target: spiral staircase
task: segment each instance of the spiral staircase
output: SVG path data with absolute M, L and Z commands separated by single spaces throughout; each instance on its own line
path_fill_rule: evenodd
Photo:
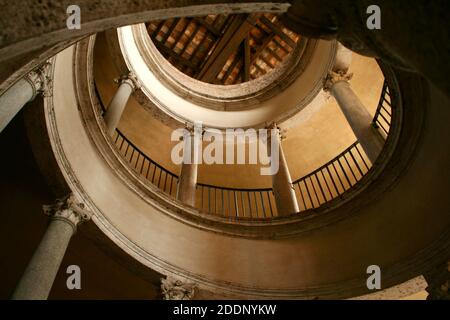
M 89 9 L 82 29 L 69 31 L 59 26 L 40 26 L 24 35 L 12 27 L 1 46 L 0 100 L 3 145 L 7 147 L 26 132 L 26 156 L 15 149 L 2 161 L 13 168 L 4 185 L 17 180 L 17 194 L 28 192 L 29 205 L 14 198 L 5 199 L 8 209 L 23 212 L 16 217 L 37 226 L 22 249 L 28 256 L 20 262 L 5 293 L 16 299 L 37 299 L 73 297 L 63 289 L 65 264 L 81 261 L 96 274 L 102 273 L 102 260 L 118 287 L 127 285 L 126 295 L 150 298 L 217 299 L 391 299 L 418 297 L 448 298 L 449 217 L 450 205 L 448 198 L 450 153 L 442 138 L 448 136 L 448 97 L 434 81 L 395 65 L 391 59 L 366 57 L 351 51 L 335 39 L 320 39 L 303 34 L 297 22 L 287 21 L 285 12 L 295 13 L 296 3 L 247 1 L 239 4 L 218 1 L 178 2 L 139 1 L 131 7 L 115 4 L 114 18 Z M 193 139 L 197 121 L 204 125 L 203 138 L 212 132 L 225 133 L 227 129 L 272 129 L 279 151 L 279 171 L 261 176 L 261 164 L 208 163 L 172 162 L 172 149 Z M 114 298 L 113 290 L 97 282 L 92 275 L 84 298 Z M 367 268 L 374 264 L 382 269 L 382 288 L 373 292 L 367 286 Z M 21 236 L 13 234 L 19 222 L 10 217 L 13 228 L 4 229 L 4 240 Z M 43 205 L 50 222 L 46 228 L 45 218 L 25 206 L 35 209 Z M 248 152 L 256 142 L 244 139 L 236 144 Z M 184 129 L 184 141 L 173 140 L 172 133 Z M 5 259 L 14 259 L 14 252 L 5 250 Z M 31 167 L 20 162 L 32 157 Z M 25 190 L 26 179 L 34 182 Z

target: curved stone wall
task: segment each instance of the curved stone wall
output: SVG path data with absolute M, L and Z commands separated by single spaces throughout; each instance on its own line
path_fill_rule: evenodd
M 403 126 L 398 137 L 398 146 L 391 155 L 380 155 L 384 169 L 376 178 L 372 176 L 365 187 L 353 199 L 329 210 L 325 216 L 312 215 L 295 225 L 269 225 L 257 236 L 248 231 L 246 236 L 231 236 L 226 232 L 204 226 L 201 217 L 189 220 L 182 218 L 186 209 L 167 198 L 163 206 L 160 201 L 165 197 L 140 181 L 133 181 L 133 175 L 119 159 L 110 154 L 110 149 L 101 134 L 93 135 L 92 125 L 98 122 L 94 117 L 81 117 L 77 106 L 86 102 L 80 101 L 69 75 L 74 73 L 74 47 L 57 56 L 54 66 L 54 96 L 46 99 L 47 120 L 50 135 L 58 162 L 72 189 L 83 199 L 94 214 L 93 220 L 116 244 L 145 265 L 165 274 L 180 276 L 196 282 L 203 288 L 232 295 L 272 298 L 344 298 L 366 293 L 366 267 L 373 264 L 379 264 L 383 271 L 384 286 L 390 286 L 411 278 L 439 259 L 445 259 L 449 252 L 449 202 L 445 201 L 450 184 L 450 172 L 446 169 L 450 159 L 450 151 L 441 148 L 441 138 L 449 135 L 447 121 L 450 111 L 439 107 L 448 103 L 444 96 L 417 76 L 397 72 L 404 105 Z M 318 219 L 329 220 L 326 224 L 315 224 Z M 230 225 L 237 230 L 247 226 Z

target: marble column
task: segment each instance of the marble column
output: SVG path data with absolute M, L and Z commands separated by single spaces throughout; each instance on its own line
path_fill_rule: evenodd
M 288 166 L 282 146 L 282 141 L 285 137 L 281 133 L 280 129 L 274 125 L 270 129 L 273 131 L 268 133 L 268 145 L 267 149 L 271 158 L 272 156 L 272 150 L 274 151 L 278 150 L 278 155 L 279 167 L 277 172 L 272 175 L 272 189 L 274 194 L 278 215 L 279 216 L 284 216 L 300 212 L 297 199 Z
M 198 165 L 200 157 L 199 150 L 201 142 L 201 138 L 196 138 L 195 129 L 191 129 L 187 128 L 184 133 L 183 138 L 184 145 L 183 150 L 183 161 L 179 177 L 177 191 L 177 200 L 191 206 L 195 206 L 197 178 L 198 174 Z M 199 137 L 201 137 L 201 133 L 199 133 Z
M 423 275 L 428 285 L 426 289 L 429 295 L 428 294 L 427 300 L 450 300 L 450 259 L 445 263 L 443 263 L 430 270 Z
M 37 95 L 46 91 L 47 85 L 50 81 L 50 78 L 47 74 L 49 63 L 31 72 L 20 80 L 19 80 L 0 96 L 0 133 L 2 131 L 22 108 L 27 103 L 35 99 Z
M 89 219 L 90 215 L 84 208 L 83 204 L 77 203 L 73 195 L 63 199 L 57 200 L 54 205 L 43 206 L 44 212 L 51 217 L 51 221 L 41 241 L 33 255 L 12 297 L 15 300 L 43 300 L 47 299 L 71 238 L 76 231 L 77 225 L 84 221 Z
M 116 129 L 124 111 L 128 101 L 132 93 L 140 87 L 140 85 L 136 77 L 132 72 L 126 76 L 124 76 L 119 79 L 115 80 L 120 85 L 117 91 L 107 108 L 104 116 L 104 120 L 106 124 L 108 132 L 113 135 Z
M 161 279 L 161 289 L 164 300 L 192 300 L 197 292 L 197 287 L 194 283 L 190 283 L 186 281 L 169 277 L 165 279 Z
M 362 103 L 349 84 L 352 74 L 349 74 L 345 71 L 332 71 L 328 76 L 325 82 L 325 91 L 329 91 L 336 100 L 355 135 L 365 152 L 371 162 L 374 163 L 382 149 L 385 141 L 372 125 L 371 126 L 373 118 Z

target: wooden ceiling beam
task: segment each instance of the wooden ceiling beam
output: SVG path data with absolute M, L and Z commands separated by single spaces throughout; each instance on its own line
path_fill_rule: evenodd
M 266 73 L 266 71 L 257 64 L 259 63 L 255 63 L 253 64 L 255 67 L 259 72 L 260 73 L 262 74 L 260 75 L 265 75 Z
M 264 50 L 269 44 L 273 39 L 275 35 L 272 33 L 273 34 L 268 34 L 266 38 L 265 38 L 263 42 L 258 48 L 251 58 L 251 64 L 255 63 Z
M 250 76 L 251 58 L 250 37 L 248 34 L 244 42 L 244 63 L 243 74 L 244 82 L 246 82 L 250 80 Z
M 202 49 L 206 51 L 205 46 L 205 44 L 209 37 L 209 35 L 207 31 L 205 31 L 204 36 L 200 42 L 194 50 L 193 54 L 191 55 L 190 60 L 198 66 L 201 64 L 201 58 L 200 60 L 197 56 L 199 52 L 200 53 L 203 51 L 199 51 Z M 198 68 L 194 71 L 198 72 Z
M 194 28 L 188 39 L 185 44 L 184 48 L 183 49 L 180 53 L 180 56 L 184 56 L 183 55 L 191 44 L 191 43 L 201 27 L 201 25 L 199 24 L 195 24 Z
M 179 23 L 185 22 L 185 24 L 184 29 L 180 32 L 176 38 L 174 38 L 174 43 L 169 48 L 173 50 L 184 34 L 184 33 L 186 29 L 189 25 L 191 21 L 184 18 L 181 18 L 180 22 Z
M 175 28 L 178 24 L 180 20 L 180 18 L 179 18 L 174 19 L 174 20 L 169 28 L 167 33 L 166 33 L 161 41 L 161 43 L 165 44 L 167 40 L 172 33 Z
M 242 50 L 239 50 L 235 56 L 231 64 L 230 65 L 221 81 L 224 85 L 228 79 L 229 78 L 236 67 L 241 60 L 241 54 L 243 53 L 239 52 Z M 233 79 L 232 84 L 236 83 L 235 80 L 237 79 Z
M 249 18 L 248 14 L 234 16 L 232 21 L 207 59 L 200 72 L 198 79 L 205 82 L 212 83 L 223 68 L 230 55 L 237 50 L 242 42 L 248 35 L 250 31 L 253 27 L 253 23 Z
M 275 65 L 269 60 L 271 59 L 267 59 L 264 55 L 261 54 L 260 56 L 262 61 L 272 69 L 276 68 L 275 67 Z
M 296 45 L 295 41 L 291 39 L 288 35 L 283 32 L 281 28 L 270 21 L 267 17 L 263 16 L 260 19 L 261 22 L 269 28 L 279 37 L 292 48 L 294 48 L 297 46 Z
M 286 53 L 288 54 L 292 51 L 288 49 L 284 46 L 286 45 L 284 45 L 277 40 L 277 38 L 273 38 L 274 43 L 282 50 Z
M 204 19 L 197 17 L 196 18 L 195 16 L 194 21 L 203 26 L 212 34 L 216 37 L 220 37 L 221 35 L 221 31 L 217 29 L 217 28 L 212 25 L 211 25 L 204 20 Z
M 161 21 L 156 25 L 156 29 L 153 31 L 152 36 L 153 37 L 155 37 L 156 39 L 156 37 L 160 31 L 165 22 L 164 20 L 162 21 Z
M 256 78 L 260 74 L 264 74 L 273 69 L 296 47 L 296 42 L 274 18 L 273 14 L 268 16 L 261 14 L 240 14 L 238 15 L 219 15 L 209 18 L 194 17 L 190 18 L 177 18 L 164 21 L 158 21 L 151 24 L 151 29 L 157 28 L 151 32 L 155 44 L 158 48 L 176 67 L 195 78 L 208 83 L 218 83 L 235 84 Z
M 266 48 L 268 52 L 280 62 L 284 61 L 283 60 L 275 51 L 268 46 Z
M 155 42 L 155 44 L 159 51 L 161 51 L 164 55 L 169 56 L 175 61 L 181 65 L 182 65 L 191 69 L 195 70 L 196 66 L 196 65 L 189 60 L 183 58 L 171 49 L 159 42 Z

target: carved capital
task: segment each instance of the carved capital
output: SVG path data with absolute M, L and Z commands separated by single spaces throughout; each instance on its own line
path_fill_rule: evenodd
M 85 204 L 81 203 L 76 200 L 73 194 L 61 199 L 57 199 L 55 203 L 51 205 L 44 205 L 43 208 L 45 214 L 56 220 L 62 220 L 71 224 L 75 233 L 77 225 L 85 221 L 89 220 L 91 215 L 90 212 L 85 209 Z
M 286 139 L 287 137 L 287 129 L 283 129 L 280 127 L 275 123 L 272 123 L 267 126 L 266 127 L 267 130 L 269 130 L 267 134 L 267 138 L 270 139 L 272 136 L 272 130 L 276 130 L 280 141 L 282 141 Z
M 446 265 L 441 265 L 429 272 L 423 275 L 428 283 L 426 290 L 429 294 L 426 300 L 450 300 L 450 259 Z
M 180 141 L 184 141 L 187 137 L 189 137 L 193 138 L 197 136 L 198 137 L 203 137 L 206 131 L 205 130 L 202 126 L 197 124 L 197 123 L 194 124 L 186 122 L 185 124 L 183 137 L 182 135 L 180 138 Z
M 165 279 L 161 279 L 161 288 L 164 300 L 190 300 L 194 297 L 197 290 L 197 286 L 193 283 L 189 283 L 185 281 L 168 277 Z
M 353 73 L 347 73 L 347 71 L 342 70 L 339 70 L 335 71 L 331 71 L 327 76 L 324 81 L 324 91 L 331 91 L 332 88 L 336 83 L 341 82 L 346 82 L 350 81 L 353 76 Z
M 49 72 L 51 67 L 51 62 L 46 62 L 45 64 L 35 70 L 32 71 L 23 78 L 31 85 L 33 91 L 33 95 L 31 101 L 39 94 L 41 94 L 45 97 L 51 96 L 52 92 L 52 78 Z
M 184 128 L 186 133 L 189 132 L 189 134 L 194 135 L 196 128 L 194 124 L 186 122 Z
M 133 90 L 134 91 L 140 89 L 142 86 L 139 80 L 136 75 L 132 72 L 131 72 L 127 75 L 122 76 L 119 78 L 113 80 L 118 84 L 122 84 L 126 83 L 126 84 L 130 85 Z

